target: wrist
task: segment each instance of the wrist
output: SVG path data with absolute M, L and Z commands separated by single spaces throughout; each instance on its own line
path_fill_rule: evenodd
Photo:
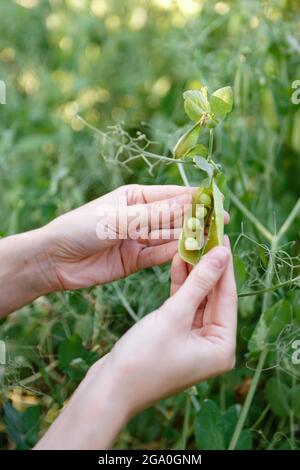
M 1 295 L 0 314 L 6 314 L 30 302 L 36 298 L 53 290 L 53 274 L 54 270 L 51 263 L 51 259 L 48 254 L 48 242 L 45 229 L 38 229 L 32 231 L 7 237 L 0 241 L 0 293 Z
M 111 447 L 114 440 L 120 431 L 126 424 L 129 418 L 128 408 L 122 396 L 122 385 L 117 374 L 110 367 L 109 354 L 92 366 L 90 370 L 73 395 L 67 406 L 60 415 L 37 445 L 36 449 L 40 450 L 47 449 L 67 449 L 86 450 L 107 449 Z
M 37 296 L 48 294 L 48 293 L 62 290 L 62 286 L 57 275 L 53 253 L 53 248 L 55 241 L 51 235 L 47 225 L 43 227 L 28 233 L 29 235 L 28 242 L 35 245 L 34 251 L 30 255 L 32 267 L 32 271 L 34 275 Z
M 93 365 L 80 386 L 80 392 L 84 396 L 89 396 L 88 400 L 92 404 L 92 408 L 96 419 L 100 418 L 107 414 L 107 410 L 116 426 L 121 428 L 126 425 L 132 414 L 130 403 L 124 390 L 124 386 L 126 378 L 122 375 L 121 371 L 115 367 L 111 360 L 110 353 Z
M 27 277 L 27 287 L 32 294 L 33 298 L 36 298 L 54 291 L 60 290 L 60 284 L 56 273 L 54 260 L 51 255 L 52 241 L 47 229 L 47 226 L 21 234 L 14 237 L 18 237 L 18 247 L 20 243 L 20 260 L 24 268 L 24 273 Z

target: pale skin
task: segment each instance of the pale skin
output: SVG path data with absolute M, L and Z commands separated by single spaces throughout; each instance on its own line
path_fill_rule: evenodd
M 141 204 L 146 212 L 153 203 L 158 210 L 162 202 L 172 209 L 176 205 L 176 210 L 172 217 L 172 226 L 175 232 L 177 228 L 177 211 L 191 200 L 194 189 L 175 186 L 143 186 L 133 185 L 123 187 L 97 200 L 58 218 L 46 226 L 35 231 L 0 240 L 0 312 L 3 316 L 38 297 L 52 291 L 81 288 L 104 283 L 126 276 L 140 269 L 172 261 L 170 298 L 157 310 L 149 314 L 131 328 L 115 345 L 112 350 L 93 365 L 61 414 L 37 445 L 35 449 L 105 449 L 111 446 L 117 434 L 133 415 L 161 399 L 217 374 L 222 373 L 234 367 L 236 329 L 237 297 L 229 243 L 226 237 L 223 246 L 210 251 L 193 270 L 180 259 L 177 253 L 177 240 L 161 238 L 154 240 L 98 240 L 95 229 L 96 224 L 95 207 L 103 202 L 117 203 L 118 195 L 125 195 L 128 205 Z M 165 223 L 160 219 L 155 226 L 148 226 L 148 232 L 158 231 L 162 235 Z

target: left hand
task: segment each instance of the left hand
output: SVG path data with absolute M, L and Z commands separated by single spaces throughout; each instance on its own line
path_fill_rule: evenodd
M 180 230 L 184 205 L 191 203 L 193 194 L 196 188 L 171 185 L 167 186 L 144 186 L 135 184 L 121 187 L 110 193 L 66 214 L 59 217 L 44 228 L 50 241 L 48 254 L 53 266 L 53 290 L 70 289 L 76 289 L 109 282 L 129 275 L 139 270 L 168 262 L 172 259 L 177 250 L 176 230 Z M 149 238 L 142 240 L 131 239 L 129 234 L 126 239 L 120 239 L 119 233 L 110 233 L 111 239 L 101 240 L 96 236 L 97 216 L 97 210 L 106 205 L 110 205 L 110 218 L 120 209 L 130 215 L 138 207 L 146 216 L 152 208 L 156 213 L 163 213 L 163 220 L 146 220 L 146 232 L 150 235 L 156 234 L 157 239 Z M 165 224 L 171 217 L 171 230 L 166 238 Z M 226 212 L 224 222 L 228 222 L 229 217 Z M 124 200 L 126 204 L 120 206 L 120 200 Z M 111 225 L 109 230 L 112 232 L 116 229 Z M 110 220 L 106 220 L 105 224 L 110 225 Z
M 177 249 L 177 242 L 174 238 L 173 230 L 176 226 L 176 217 L 182 216 L 184 205 L 190 203 L 194 189 L 177 186 L 151 186 L 130 185 L 121 187 L 110 193 L 59 217 L 45 227 L 48 236 L 52 241 L 48 255 L 52 259 L 56 277 L 53 278 L 53 284 L 58 286 L 58 289 L 76 289 L 109 282 L 129 275 L 138 270 L 165 263 L 171 260 Z M 167 239 L 163 237 L 163 221 L 158 219 L 156 223 L 149 220 L 145 221 L 147 234 L 155 232 L 158 238 L 154 240 L 150 237 L 145 240 L 130 239 L 127 233 L 123 233 L 123 240 L 113 224 L 113 218 L 119 210 L 130 217 L 135 208 L 139 208 L 145 216 L 152 210 L 159 212 L 163 204 L 166 217 L 172 218 L 172 229 Z M 109 207 L 109 214 L 105 220 L 99 223 L 97 219 L 97 213 L 99 209 Z M 99 239 L 96 232 L 97 224 L 100 231 L 108 227 L 110 231 L 110 239 Z M 171 217 L 174 210 L 175 216 Z

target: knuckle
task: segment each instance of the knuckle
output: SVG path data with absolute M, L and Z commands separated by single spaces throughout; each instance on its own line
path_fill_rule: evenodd
M 210 290 L 213 283 L 212 277 L 208 272 L 196 270 L 194 276 L 197 287 L 205 291 L 209 291 Z
M 136 183 L 130 183 L 132 184 L 128 184 L 126 187 L 128 190 L 135 191 L 139 189 L 140 187 L 140 185 Z
M 163 319 L 169 324 L 170 318 L 173 323 L 173 324 L 179 326 L 181 329 L 182 325 L 182 310 L 180 307 L 180 303 L 173 297 L 176 297 L 176 293 L 174 296 L 169 298 L 162 304 L 160 308 L 155 311 L 156 317 L 161 320 Z
M 132 201 L 137 201 L 139 200 L 139 196 L 140 194 L 143 198 L 142 186 L 136 183 L 133 183 L 126 186 L 126 190 L 128 199 Z

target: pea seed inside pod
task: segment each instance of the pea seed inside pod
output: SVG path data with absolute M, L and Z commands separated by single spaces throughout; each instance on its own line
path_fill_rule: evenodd
M 194 217 L 190 217 L 187 222 L 187 227 L 189 230 L 194 232 L 200 229 L 201 227 L 201 220 L 200 222 L 199 218 Z
M 203 193 L 201 194 L 200 195 L 198 201 L 200 204 L 204 204 L 204 206 L 209 207 L 211 206 L 211 198 L 208 194 L 204 193 Z
M 195 211 L 196 218 L 201 220 L 205 218 L 207 214 L 207 209 L 202 205 L 198 205 L 196 208 L 196 213 Z
M 184 243 L 184 245 L 186 250 L 191 251 L 195 251 L 200 249 L 200 246 L 198 242 L 195 238 L 191 237 L 187 237 Z

